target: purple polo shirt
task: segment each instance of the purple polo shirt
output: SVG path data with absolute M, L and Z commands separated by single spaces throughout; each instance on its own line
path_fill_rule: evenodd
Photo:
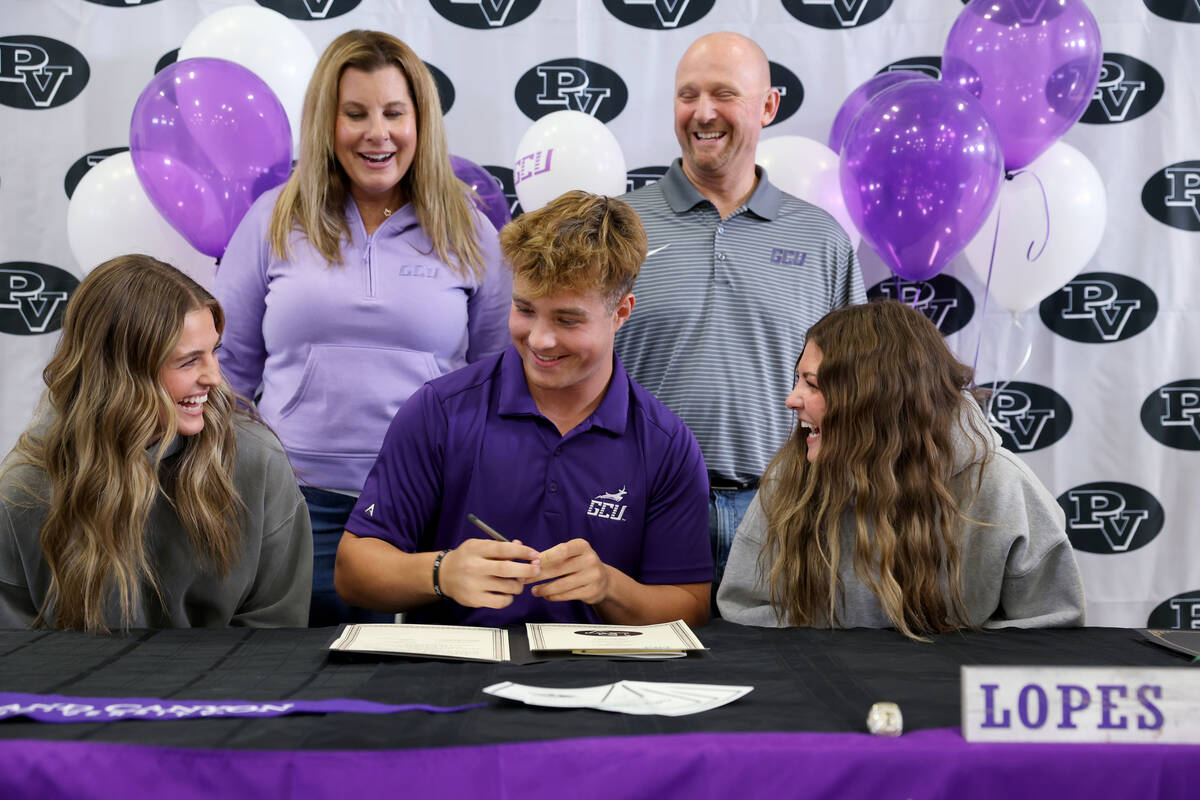
M 708 533 L 708 477 L 695 437 L 679 418 L 628 376 L 616 355 L 610 386 L 595 412 L 564 437 L 537 409 L 527 387 L 520 356 L 513 348 L 426 383 L 398 410 L 346 528 L 355 535 L 382 539 L 409 553 L 442 550 L 483 534 L 465 518 L 471 512 L 505 535 L 541 551 L 574 538 L 585 538 L 603 561 L 646 585 L 710 582 L 712 565 Z M 598 622 L 596 611 L 582 602 L 547 602 L 525 590 L 506 609 L 471 609 L 445 599 L 408 613 L 409 621 L 501 626 L 523 621 Z

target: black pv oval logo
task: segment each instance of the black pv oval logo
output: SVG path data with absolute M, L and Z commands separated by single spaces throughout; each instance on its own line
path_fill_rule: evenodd
M 33 262 L 0 262 L 0 332 L 18 335 L 37 335 L 57 331 L 61 326 L 62 315 L 69 298 L 80 282 L 70 273 L 54 266 Z
M 973 296 L 964 284 L 952 276 L 942 273 L 923 281 L 910 281 L 894 276 L 879 282 L 867 289 L 868 300 L 889 299 L 899 301 L 925 314 L 937 327 L 944 337 L 963 329 L 973 317 L 975 310 L 975 302 Z
M 514 92 L 517 105 L 526 115 L 535 120 L 555 111 L 572 110 L 586 113 L 604 122 L 609 122 L 623 110 L 628 100 L 626 84 L 615 71 L 599 63 L 576 58 L 568 58 L 544 62 L 525 72 L 517 82 Z
M 82 178 L 88 171 L 109 156 L 128 151 L 129 147 L 113 147 L 94 151 L 85 155 L 72 164 L 65 176 L 64 187 L 68 199 L 72 197 L 75 189 Z
M 1178 381 L 1159 387 L 1144 400 L 1140 414 L 1141 423 L 1149 435 L 1157 441 L 1169 447 L 1193 451 L 1200 450 L 1200 377 Z
M 827 29 L 843 29 L 865 25 L 878 19 L 891 7 L 893 0 L 782 0 L 783 7 L 797 20 L 815 27 Z
M 769 62 L 770 78 L 771 85 L 779 91 L 780 95 L 779 105 L 775 118 L 767 127 L 777 124 L 793 116 L 803 103 L 804 95 L 804 88 L 799 78 L 788 68 L 776 62 Z
M 1164 508 L 1154 496 L 1140 487 L 1118 482 L 1095 482 L 1074 487 L 1058 497 L 1057 501 L 1066 514 L 1068 535 L 1073 547 L 1079 551 L 1101 554 L 1123 553 L 1139 549 L 1150 543 L 1164 528 Z
M 448 113 L 454 102 L 456 97 L 455 88 L 447 75 L 441 70 L 428 62 L 424 62 L 433 77 L 439 96 L 441 108 L 443 115 Z
M 614 17 L 628 24 L 639 28 L 655 30 L 669 30 L 687 26 L 701 19 L 712 10 L 716 0 L 658 0 L 654 2 L 645 2 L 645 0 L 604 0 L 604 6 Z
M 1164 601 L 1154 608 L 1148 618 L 1147 627 L 1153 629 L 1169 629 L 1200 630 L 1200 589 L 1192 591 L 1181 593 Z
M 942 76 L 942 57 L 934 55 L 911 57 L 893 62 L 878 71 L 876 75 L 887 72 L 904 71 L 914 71 L 922 73 L 936 80 L 940 80 Z
M 1200 5 L 1191 0 L 1143 0 L 1146 8 L 1156 15 L 1169 20 L 1180 22 L 1200 23 Z
M 298 20 L 318 20 L 331 19 L 345 14 L 357 7 L 362 0 L 255 0 L 259 5 L 281 13 L 291 19 Z
M 509 204 L 510 215 L 514 219 L 523 213 L 516 194 L 512 168 L 493 165 L 483 165 L 483 168 L 487 171 L 499 182 L 505 197 Z
M 663 177 L 668 169 L 666 166 L 648 166 L 634 169 L 627 171 L 626 191 L 629 192 L 657 182 Z
M 1148 63 L 1124 54 L 1105 52 L 1103 56 L 1101 72 L 1093 97 L 1080 121 L 1093 124 L 1111 124 L 1133 120 L 1147 113 L 1158 104 L 1164 94 L 1164 82 L 1160 73 Z
M 513 25 L 529 17 L 539 6 L 541 0 L 473 0 L 429 0 L 431 6 L 442 17 L 460 26 L 475 29 L 494 29 Z
M 70 102 L 84 90 L 90 77 L 90 67 L 82 54 L 69 44 L 47 37 L 32 35 L 0 37 L 0 104 L 19 109 L 48 109 Z
M 1200 231 L 1200 159 L 1173 164 L 1154 174 L 1145 184 L 1142 191 L 1142 202 L 1145 209 L 1151 216 L 1167 225 L 1187 231 Z
M 1114 273 L 1095 272 L 1082 273 L 1042 301 L 1039 307 L 1039 315 L 1048 328 L 1067 339 L 1085 343 L 1109 343 L 1128 339 L 1146 330 L 1155 320 L 1158 309 L 1157 297 L 1149 286 L 1132 277 Z
M 164 54 L 156 63 L 154 69 L 154 73 L 157 74 L 167 67 L 177 62 L 180 47 Z
M 1072 424 L 1073 414 L 1068 402 L 1051 388 L 1031 383 L 1012 381 L 1011 382 L 981 384 L 982 388 L 994 390 L 986 405 L 989 423 L 1000 436 L 1005 447 L 1013 452 L 1031 452 L 1049 447 L 1063 438 Z

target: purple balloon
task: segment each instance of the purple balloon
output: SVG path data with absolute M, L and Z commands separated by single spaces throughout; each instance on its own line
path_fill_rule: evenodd
M 169 65 L 153 77 L 136 101 L 130 125 L 130 148 L 136 175 L 158 212 L 200 252 L 219 259 L 241 218 L 260 194 L 288 179 L 291 165 L 291 131 L 284 108 L 265 82 L 251 71 L 234 62 L 212 58 L 192 58 Z
M 908 81 L 886 89 L 867 102 L 847 130 L 840 163 L 840 184 L 847 209 L 858 230 L 894 273 L 907 280 L 926 280 L 939 272 L 980 230 L 997 198 L 1003 177 L 1002 154 L 998 139 L 979 102 L 962 88 L 939 81 Z
M 478 196 L 477 205 L 497 230 L 512 220 L 508 201 L 498 180 L 482 167 L 462 157 L 451 155 L 450 158 L 454 174 L 462 181 L 473 189 Z
M 942 61 L 943 80 L 961 86 L 979 99 L 999 134 L 1007 169 L 1014 170 L 1030 164 L 1083 115 L 1098 84 L 1103 56 L 1098 24 L 1083 0 L 972 0 L 960 13 L 949 33 Z
M 852 121 L 867 102 L 883 90 L 900 83 L 912 80 L 934 80 L 930 75 L 914 70 L 897 70 L 878 74 L 861 84 L 848 95 L 838 111 L 830 131 L 828 146 L 836 153 L 840 153 L 846 133 Z

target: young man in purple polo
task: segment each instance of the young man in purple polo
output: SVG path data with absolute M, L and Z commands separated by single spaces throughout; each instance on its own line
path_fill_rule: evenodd
M 502 230 L 501 247 L 515 274 L 509 325 L 514 345 L 503 353 L 428 382 L 403 405 L 393 421 L 339 546 L 335 576 L 336 591 L 349 603 L 377 610 L 408 613 L 408 621 L 497 626 L 524 621 L 595 622 L 646 624 L 682 619 L 696 626 L 708 621 L 712 563 L 708 537 L 708 475 L 695 437 L 675 415 L 628 376 L 613 350 L 614 335 L 634 310 L 633 284 L 646 254 L 646 237 L 636 213 L 620 200 L 571 191 L 541 209 L 521 216 Z M 512 541 L 492 540 L 467 520 L 473 513 Z

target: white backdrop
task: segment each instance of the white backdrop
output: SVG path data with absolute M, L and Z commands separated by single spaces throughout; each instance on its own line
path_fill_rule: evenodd
M 930 282 L 896 286 L 875 256 L 862 247 L 867 285 L 918 304 L 938 323 L 962 361 L 977 364 L 979 381 L 1006 383 L 994 407 L 995 424 L 1064 505 L 1086 583 L 1091 625 L 1200 627 L 1200 354 L 1200 138 L 1200 88 L 1193 57 L 1200 42 L 1200 0 L 1087 0 L 1101 30 L 1105 60 L 1100 87 L 1085 117 L 1063 137 L 1095 164 L 1107 189 L 1108 210 L 1099 251 L 1074 282 L 1016 318 L 984 301 L 983 286 L 962 257 Z M 340 32 L 354 27 L 384 29 L 405 40 L 452 84 L 453 100 L 446 116 L 451 152 L 504 173 L 533 115 L 568 108 L 588 111 L 606 122 L 623 147 L 632 187 L 676 156 L 671 110 L 673 68 L 688 43 L 706 32 L 729 29 L 747 34 L 764 46 L 785 96 L 780 119 L 763 136 L 798 135 L 825 142 L 836 110 L 852 88 L 890 65 L 906 62 L 936 73 L 947 34 L 963 0 L 365 0 L 259 0 L 292 18 L 319 52 Z M 7 451 L 25 425 L 41 390 L 40 372 L 54 345 L 62 306 L 81 272 L 66 243 L 67 184 L 110 149 L 128 146 L 130 113 L 140 92 L 200 19 L 239 0 L 0 0 L 0 364 L 0 452 Z M 593 63 L 565 72 L 549 62 L 575 58 Z

